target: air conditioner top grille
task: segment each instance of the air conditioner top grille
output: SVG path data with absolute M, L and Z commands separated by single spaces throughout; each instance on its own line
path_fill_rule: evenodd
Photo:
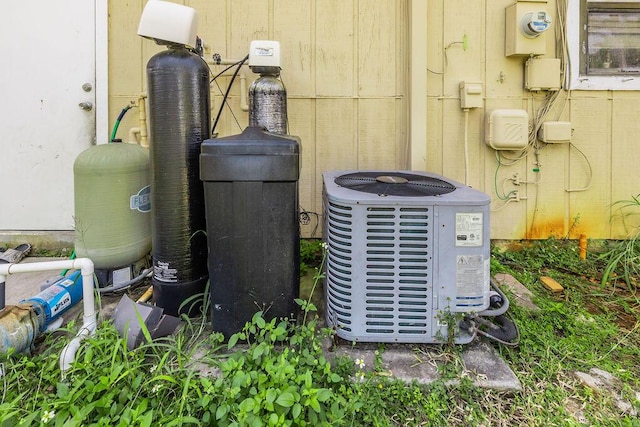
M 456 186 L 446 181 L 436 178 L 428 176 L 398 172 L 361 171 L 359 172 L 346 174 L 335 178 L 335 183 L 340 186 L 362 192 L 381 195 L 413 197 L 428 196 L 436 196 L 453 192 L 456 188 Z

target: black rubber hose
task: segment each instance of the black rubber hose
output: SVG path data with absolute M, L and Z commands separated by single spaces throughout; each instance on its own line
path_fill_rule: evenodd
M 151 277 L 151 273 L 153 272 L 153 268 L 149 268 L 142 271 L 140 275 L 128 281 L 119 284 L 101 288 L 97 288 L 100 294 L 104 293 L 115 292 L 119 291 L 124 290 L 140 282 L 147 277 Z
M 497 293 L 502 297 L 503 303 L 501 307 L 494 309 L 490 308 L 481 312 L 477 313 L 480 316 L 499 316 L 504 314 L 508 309 L 510 304 L 508 299 L 505 294 L 501 291 L 493 279 L 490 279 L 490 285 L 495 291 Z
M 499 315 L 494 318 L 495 323 L 500 327 L 496 329 L 488 329 L 484 331 L 484 333 L 499 340 L 503 341 L 510 342 L 516 338 L 518 334 L 517 329 L 515 323 L 503 315 Z

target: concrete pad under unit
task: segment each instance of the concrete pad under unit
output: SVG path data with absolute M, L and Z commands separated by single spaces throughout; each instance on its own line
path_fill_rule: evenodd
M 472 343 L 462 346 L 461 353 L 457 354 L 437 345 L 387 344 L 383 350 L 378 350 L 376 344 L 339 345 L 331 351 L 326 352 L 330 357 L 347 356 L 355 361 L 359 359 L 364 363 L 363 371 L 372 371 L 376 365 L 376 359 L 378 357 L 379 375 L 402 380 L 408 383 L 415 382 L 423 384 L 430 384 L 440 378 L 439 367 L 446 363 L 460 363 L 461 375 L 468 376 L 476 386 L 501 391 L 518 391 L 522 389 L 521 384 L 515 374 L 491 344 L 476 338 Z M 450 385 L 455 385 L 459 380 L 454 379 L 445 381 Z

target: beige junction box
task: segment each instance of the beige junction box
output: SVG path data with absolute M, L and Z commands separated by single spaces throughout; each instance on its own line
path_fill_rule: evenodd
M 528 114 L 525 110 L 511 109 L 495 109 L 486 113 L 485 120 L 485 143 L 496 150 L 522 150 L 528 145 Z
M 571 141 L 572 131 L 571 122 L 563 121 L 548 121 L 543 123 L 538 132 L 538 138 L 545 143 L 567 143 Z

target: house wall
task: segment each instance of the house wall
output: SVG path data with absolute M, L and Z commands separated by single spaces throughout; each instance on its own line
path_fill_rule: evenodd
M 537 160 L 533 154 L 509 166 L 498 166 L 496 152 L 484 143 L 484 114 L 494 108 L 525 109 L 531 118 L 536 115 L 547 93 L 524 90 L 524 63 L 527 57 L 505 57 L 505 10 L 514 0 L 490 0 L 469 2 L 464 0 L 428 0 L 427 87 L 427 169 L 458 180 L 464 180 L 464 114 L 460 108 L 458 85 L 460 81 L 481 81 L 484 86 L 484 108 L 469 111 L 469 184 L 492 195 L 492 238 L 503 239 L 561 236 L 577 237 L 583 233 L 592 238 L 619 238 L 627 236 L 627 229 L 612 204 L 620 200 L 627 200 L 638 193 L 639 175 L 637 166 L 640 156 L 636 143 L 640 122 L 634 119 L 640 105 L 640 94 L 636 91 L 562 91 L 545 120 L 571 121 L 573 131 L 572 144 L 548 144 L 540 149 Z M 558 58 L 559 36 L 553 32 L 559 26 L 555 0 L 539 5 L 552 14 L 554 28 L 546 33 L 546 58 Z M 496 187 L 501 196 L 516 189 L 522 201 L 506 203 L 497 196 Z M 516 186 L 509 179 L 515 174 L 528 183 Z M 633 218 L 627 218 L 627 225 L 633 225 Z M 465 34 L 467 41 L 465 50 L 462 43 Z M 513 153 L 506 152 L 501 155 L 513 157 Z
M 207 43 L 207 56 L 218 52 L 224 59 L 241 59 L 247 54 L 251 40 L 271 39 L 280 41 L 283 66 L 282 79 L 287 89 L 289 129 L 291 134 L 301 137 L 300 206 L 310 213 L 310 223 L 303 226 L 303 235 L 320 237 L 322 171 L 344 169 L 403 169 L 407 167 L 407 42 L 408 38 L 406 0 L 325 0 L 311 1 L 289 0 L 188 0 L 185 4 L 195 8 L 199 15 L 199 36 Z M 124 106 L 133 101 L 145 88 L 145 67 L 148 59 L 162 48 L 136 35 L 137 26 L 145 1 L 115 0 L 109 2 L 110 22 L 110 46 L 109 69 L 110 115 L 113 121 Z M 220 136 L 238 134 L 248 123 L 248 114 L 240 109 L 240 80 L 236 79 L 228 101 L 233 114 L 225 107 L 216 130 Z M 216 115 L 233 70 L 212 86 L 212 118 Z M 123 131 L 137 125 L 137 116 L 132 114 L 120 125 Z M 248 86 L 257 76 L 246 67 L 242 67 Z M 211 66 L 212 73 L 217 74 L 224 66 Z
M 467 118 L 468 184 L 489 194 L 492 200 L 491 233 L 493 239 L 545 238 L 552 235 L 576 237 L 583 233 L 592 238 L 617 238 L 627 236 L 623 221 L 612 217 L 612 203 L 637 195 L 639 151 L 635 146 L 640 124 L 634 117 L 640 106 L 640 95 L 637 91 L 562 91 L 546 119 L 572 122 L 573 144 L 546 144 L 537 154 L 498 168 L 496 152 L 484 143 L 484 116 L 489 109 L 525 109 L 533 117 L 548 94 L 524 90 L 524 57 L 504 57 L 505 10 L 514 0 L 428 0 L 425 9 L 423 0 L 190 0 L 184 2 L 199 11 L 199 33 L 209 46 L 208 54 L 219 53 L 223 58 L 240 59 L 247 53 L 251 39 L 273 39 L 282 42 L 283 80 L 287 88 L 290 132 L 302 139 L 301 207 L 313 213 L 321 213 L 322 171 L 342 169 L 402 169 L 424 165 L 425 169 L 462 182 L 465 178 L 465 115 L 461 109 L 458 85 L 462 81 L 483 82 L 484 90 L 483 108 L 470 110 Z M 145 90 L 145 63 L 160 47 L 135 35 L 144 0 L 113 0 L 109 2 L 109 92 L 111 124 L 121 109 Z M 236 81 L 229 102 L 236 118 L 225 109 L 217 130 L 222 135 L 236 134 L 247 124 L 247 114 L 240 109 L 239 87 Z M 546 57 L 556 57 L 556 37 L 551 29 L 546 34 Z M 311 223 L 303 227 L 303 235 L 319 235 L 314 214 Z M 128 115 L 121 125 L 122 132 L 137 125 L 135 114 Z M 520 200 L 506 203 L 498 197 L 517 189 Z M 213 85 L 213 113 L 218 112 L 221 90 Z M 557 24 L 556 1 L 550 0 L 545 7 Z M 426 123 L 426 137 L 409 141 L 409 135 L 419 135 Z M 426 93 L 420 89 L 420 73 L 424 73 Z M 256 77 L 247 69 L 245 73 L 248 84 Z M 516 186 L 509 178 L 517 174 L 522 183 Z M 229 77 L 218 80 L 222 89 L 226 88 Z M 503 162 L 514 154 L 502 152 Z M 223 67 L 211 67 L 214 74 Z M 412 12 L 426 15 L 418 18 Z M 423 58 L 427 69 L 420 65 Z

